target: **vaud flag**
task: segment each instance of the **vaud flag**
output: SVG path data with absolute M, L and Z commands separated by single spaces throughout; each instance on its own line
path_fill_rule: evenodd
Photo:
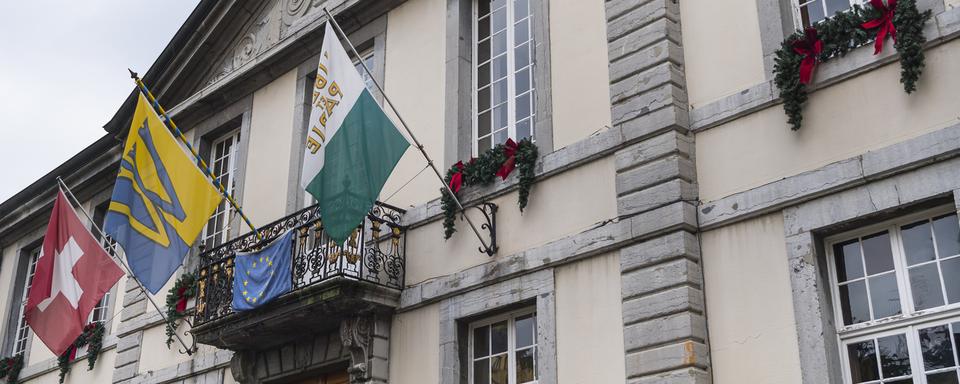
M 360 224 L 373 205 L 389 175 L 409 145 L 368 90 L 328 21 L 326 26 L 312 99 L 312 105 L 308 128 L 301 181 L 301 185 L 318 201 L 324 229 L 335 242 L 342 243 Z
M 104 250 L 99 243 L 79 219 L 61 190 L 56 198 L 30 288 L 25 309 L 26 320 L 34 332 L 55 355 L 62 355 L 81 333 L 91 311 L 102 297 L 123 276 L 123 272 Z
M 218 192 L 180 146 L 143 95 L 139 92 L 139 98 L 122 154 L 119 171 L 106 217 L 105 231 L 122 246 L 133 273 L 149 291 L 156 294 L 177 269 L 221 199 Z
M 291 229 L 257 252 L 239 252 L 235 254 L 232 309 L 236 311 L 244 311 L 258 307 L 290 290 L 292 286 L 292 274 L 291 262 L 293 246 L 292 240 L 296 231 Z

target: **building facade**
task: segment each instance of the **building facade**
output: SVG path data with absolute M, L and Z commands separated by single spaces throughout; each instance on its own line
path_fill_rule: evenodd
M 199 288 L 176 332 L 195 350 L 168 343 L 163 320 L 132 279 L 122 278 L 90 317 L 107 325 L 103 351 L 93 371 L 76 362 L 65 381 L 75 383 L 698 383 L 960 383 L 960 200 L 960 102 L 954 94 L 960 83 L 960 0 L 917 0 L 918 9 L 932 11 L 924 26 L 926 66 L 916 92 L 907 95 L 899 81 L 901 63 L 891 42 L 876 56 L 871 43 L 819 64 L 809 89 L 802 129 L 791 131 L 775 82 L 776 52 L 788 35 L 860 0 L 727 0 L 722 2 L 659 0 L 334 0 L 202 1 L 143 78 L 262 233 L 272 237 L 289 228 L 297 230 L 292 292 L 252 312 L 234 313 L 230 308 L 233 254 L 260 245 L 229 205 L 219 206 L 182 268 L 153 299 L 162 306 L 180 274 L 195 273 Z M 372 91 L 376 80 L 441 170 L 511 139 L 531 138 L 540 151 L 528 207 L 519 211 L 517 175 L 482 186 L 468 186 L 459 194 L 474 222 L 493 224 L 498 250 L 490 257 L 463 220 L 445 241 L 439 184 L 415 149 L 407 151 L 363 226 L 345 246 L 326 242 L 318 213 L 298 182 L 325 16 L 322 6 L 332 11 L 371 72 L 364 77 Z M 56 383 L 57 360 L 23 323 L 21 310 L 60 175 L 72 189 L 93 224 L 103 221 L 136 98 L 133 92 L 104 127 L 105 136 L 0 206 L 0 356 L 23 355 L 22 383 Z

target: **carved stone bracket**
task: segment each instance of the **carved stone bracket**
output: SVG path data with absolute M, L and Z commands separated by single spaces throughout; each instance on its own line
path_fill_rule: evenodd
M 370 357 L 369 353 L 372 339 L 371 334 L 371 327 L 372 317 L 365 315 L 361 315 L 356 317 L 343 320 L 340 327 L 340 337 L 344 347 L 349 351 L 351 358 L 350 365 L 347 370 L 350 376 L 350 383 L 367 383 L 370 379 Z

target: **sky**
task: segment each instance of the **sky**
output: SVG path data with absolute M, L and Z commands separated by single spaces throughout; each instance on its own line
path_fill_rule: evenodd
M 192 11 L 199 0 L 88 0 L 76 2 L 61 1 L 0 1 L 0 13 L 4 19 L 0 26 L 0 101 L 0 203 L 6 200 L 107 133 L 101 128 L 114 114 L 134 87 L 126 68 L 144 74 Z

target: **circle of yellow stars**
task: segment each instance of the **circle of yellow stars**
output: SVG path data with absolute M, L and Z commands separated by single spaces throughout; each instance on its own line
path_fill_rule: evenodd
M 246 287 L 249 285 L 249 280 L 244 279 L 243 284 L 244 288 L 242 294 L 246 302 L 256 304 L 258 300 L 263 298 L 266 287 L 262 288 L 259 293 L 253 296 L 248 295 L 251 294 Z M 269 267 L 273 267 L 273 263 L 269 257 L 261 256 L 258 260 L 254 260 L 251 264 L 251 268 L 257 268 L 258 263 L 265 264 Z M 251 275 L 249 268 L 246 272 L 247 276 Z M 270 274 L 271 278 L 275 273 L 271 269 Z

